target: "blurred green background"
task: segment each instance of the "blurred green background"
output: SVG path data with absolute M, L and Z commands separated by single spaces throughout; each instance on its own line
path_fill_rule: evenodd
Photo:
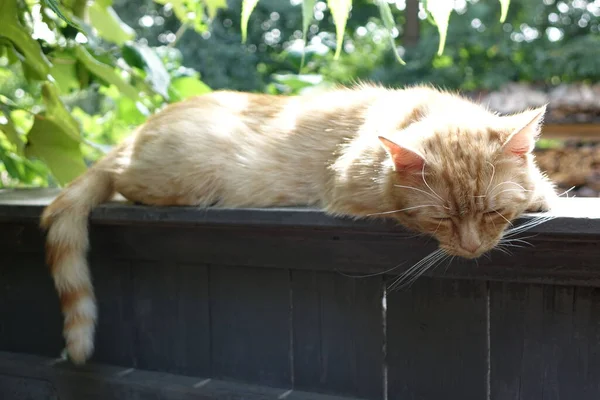
M 512 81 L 531 82 L 541 86 L 572 82 L 595 82 L 600 80 L 600 1 L 511 0 L 505 23 L 499 22 L 501 2 L 488 0 L 455 0 L 444 52 L 438 56 L 439 34 L 436 26 L 429 22 L 422 3 L 410 0 L 388 1 L 396 27 L 391 32 L 396 50 L 407 64 L 401 66 L 391 49 L 390 32 L 382 22 L 376 1 L 353 0 L 341 53 L 335 60 L 336 30 L 327 2 L 315 1 L 304 47 L 302 27 L 302 0 L 260 0 L 249 18 L 247 41 L 242 43 L 241 28 L 242 0 L 99 0 L 89 3 L 79 0 L 48 1 L 44 0 L 2 0 L 0 7 L 0 179 L 0 187 L 65 185 L 150 115 L 168 103 L 217 89 L 294 94 L 316 87 L 365 81 L 379 82 L 392 88 L 425 81 L 447 89 L 492 90 Z M 59 14 L 78 26 L 69 25 Z

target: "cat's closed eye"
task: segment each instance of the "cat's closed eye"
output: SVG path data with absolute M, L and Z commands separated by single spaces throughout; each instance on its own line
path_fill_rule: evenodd
M 503 216 L 504 214 L 505 209 L 501 208 L 497 209 L 496 209 L 489 211 L 487 211 L 483 213 L 485 216 L 499 216 L 497 215 Z

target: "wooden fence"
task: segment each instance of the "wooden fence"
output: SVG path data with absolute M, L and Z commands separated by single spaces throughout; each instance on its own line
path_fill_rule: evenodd
M 36 191 L 0 191 L 0 399 L 58 399 L 63 400 L 106 399 L 351 399 L 554 399 L 577 400 L 600 399 L 600 199 L 564 199 L 552 220 L 524 234 L 533 246 L 513 249 L 510 256 L 497 251 L 477 262 L 456 260 L 429 273 L 408 288 L 386 292 L 387 283 L 437 247 L 433 240 L 415 236 L 390 223 L 334 219 L 310 209 L 232 210 L 145 207 L 114 203 L 97 208 L 91 216 L 91 264 L 100 310 L 95 356 L 90 364 L 79 368 L 57 358 L 63 347 L 61 319 L 57 297 L 43 259 L 43 236 L 37 225 L 40 212 L 56 192 Z M 398 268 L 387 274 L 363 278 L 346 276 L 380 273 L 400 264 Z

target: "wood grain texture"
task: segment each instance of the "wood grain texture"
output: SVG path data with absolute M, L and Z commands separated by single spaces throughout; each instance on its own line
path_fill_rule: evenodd
M 600 326 L 597 321 L 600 316 L 600 290 L 591 288 L 558 287 L 537 285 L 503 284 L 491 284 L 491 391 L 493 399 L 529 399 L 540 398 L 553 400 L 564 399 L 597 399 L 600 395 Z
M 135 343 L 136 364 L 138 368 L 195 376 L 209 376 L 211 371 L 210 366 L 210 327 L 208 281 L 207 267 L 202 265 L 181 265 L 167 261 L 147 262 L 138 261 L 133 263 L 133 308 L 136 334 Z
M 292 383 L 290 355 L 290 286 L 288 270 L 277 269 L 217 266 L 212 265 L 209 274 L 211 336 L 212 340 L 212 376 L 216 378 L 231 378 L 236 380 L 286 388 L 290 388 Z
M 486 288 L 485 283 L 463 281 L 437 280 L 423 278 L 415 282 L 411 288 L 393 292 L 387 295 L 387 337 L 388 391 L 390 400 L 419 399 L 486 399 L 487 352 L 486 329 Z
M 17 256 L 4 253 L 0 265 L 0 351 L 32 353 L 55 358 L 59 357 L 64 346 L 62 335 L 62 317 L 60 312 L 59 303 L 49 271 L 46 267 L 41 254 L 21 254 Z
M 322 273 L 299 271 L 293 271 L 292 275 L 295 388 L 357 396 L 372 399 L 382 399 L 383 385 L 383 331 L 381 305 L 381 299 L 383 286 L 381 277 L 366 279 L 353 279 L 334 273 Z
M 328 400 L 359 400 L 353 398 L 327 395 L 244 384 L 213 379 L 208 380 L 191 377 L 140 370 L 134 370 L 98 365 L 88 365 L 81 367 L 74 367 L 67 364 L 53 364 L 51 359 L 28 355 L 0 352 L 0 399 L 5 400 L 127 400 L 135 399 L 152 400 Z
M 133 291 L 131 263 L 126 260 L 115 259 L 102 252 L 94 251 L 90 258 L 90 265 L 98 307 L 98 321 L 95 339 L 95 350 L 91 361 L 110 364 L 118 366 L 133 367 L 137 366 L 137 359 L 134 344 L 136 325 L 133 313 Z

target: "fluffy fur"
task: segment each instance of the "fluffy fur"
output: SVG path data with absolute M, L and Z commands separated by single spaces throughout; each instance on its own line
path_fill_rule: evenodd
M 530 110 L 514 116 L 499 116 L 459 96 L 424 87 L 395 90 L 364 86 L 298 97 L 287 97 L 229 92 L 217 92 L 171 105 L 152 117 L 129 138 L 67 187 L 43 213 L 41 225 L 47 229 L 47 258 L 60 298 L 65 321 L 64 330 L 68 353 L 74 362 L 82 363 L 91 355 L 97 313 L 86 253 L 88 246 L 87 219 L 92 208 L 108 200 L 117 192 L 130 200 L 144 204 L 165 206 L 176 205 L 234 207 L 253 207 L 319 205 L 329 214 L 356 217 L 380 216 L 394 218 L 408 228 L 434 236 L 446 253 L 468 258 L 477 257 L 496 246 L 510 221 L 527 210 L 547 210 L 555 195 L 553 187 L 540 173 L 531 154 L 545 109 Z

